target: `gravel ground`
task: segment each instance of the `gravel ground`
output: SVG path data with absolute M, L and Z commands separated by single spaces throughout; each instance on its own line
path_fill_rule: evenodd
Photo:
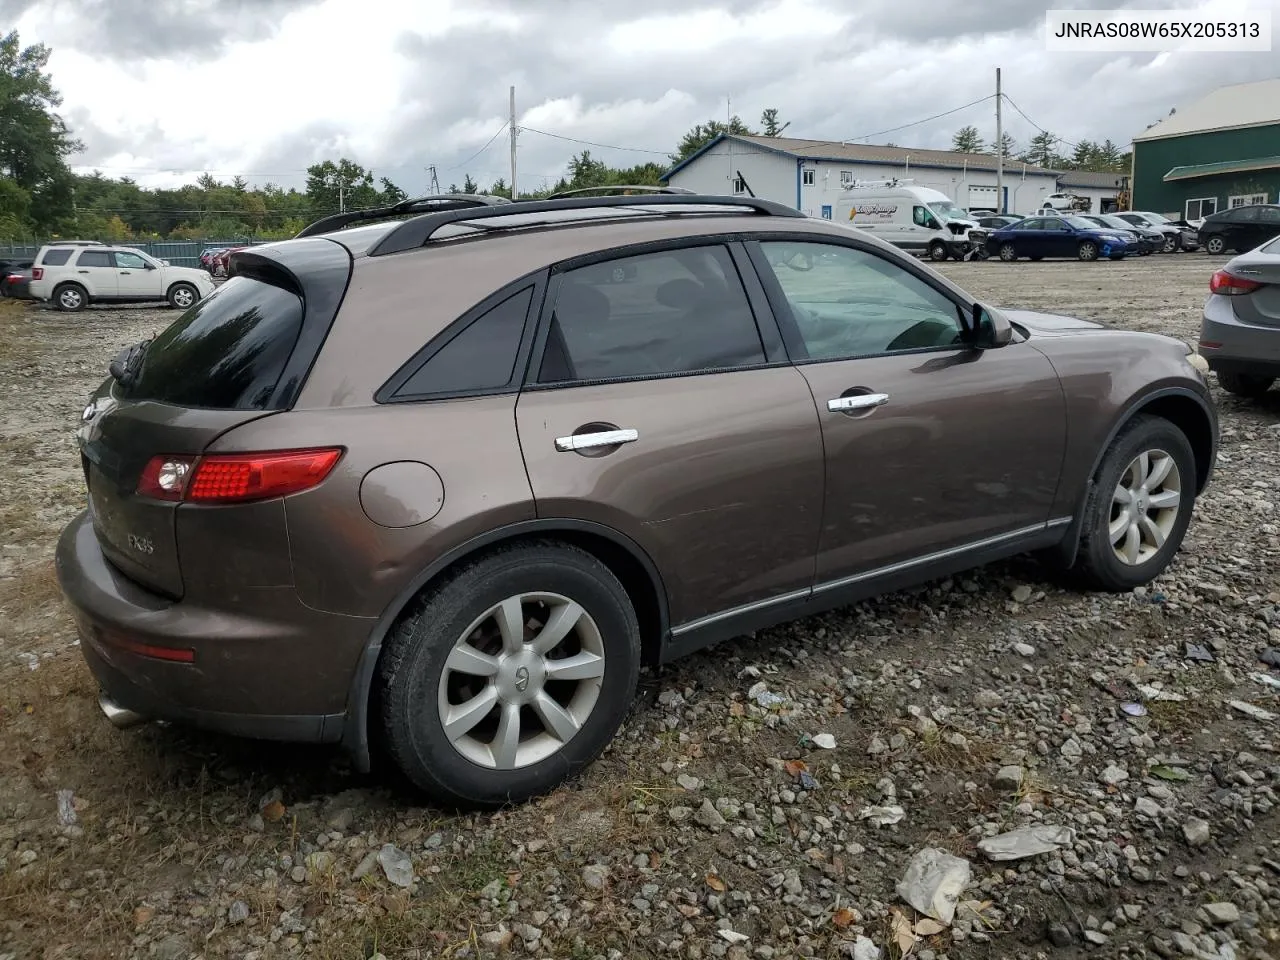
M 165 310 L 96 309 L 76 317 L 0 303 L 0 616 L 0 956 L 7 958 L 420 958 L 445 956 L 823 958 L 1259 957 L 1280 957 L 1280 829 L 1275 716 L 1280 710 L 1279 672 L 1258 661 L 1261 648 L 1280 643 L 1280 586 L 1276 580 L 1280 391 L 1250 404 L 1219 394 L 1223 439 L 1217 473 L 1173 567 L 1150 588 L 1121 596 L 1086 595 L 1054 585 L 1031 560 L 1015 561 L 744 638 L 648 676 L 620 738 L 581 780 L 538 802 L 494 815 L 458 816 L 420 807 L 393 779 L 360 777 L 330 751 L 254 744 L 155 726 L 117 733 L 99 716 L 49 564 L 56 531 L 84 502 L 71 433 L 83 400 L 116 350 L 155 331 L 173 315 Z M 951 263 L 942 269 L 993 303 L 1085 316 L 1193 340 L 1209 273 L 1223 260 L 1193 253 L 1113 263 Z M 933 906 L 903 879 L 929 865 L 952 897 Z M 997 860 L 1009 842 L 1042 851 L 1022 859 Z

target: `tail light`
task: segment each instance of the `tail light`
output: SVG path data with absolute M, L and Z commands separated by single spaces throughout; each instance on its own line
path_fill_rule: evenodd
M 1223 270 L 1218 270 L 1212 276 L 1210 282 L 1210 289 L 1212 293 L 1229 296 L 1249 294 L 1265 285 L 1261 282 L 1237 277 Z
M 41 280 L 43 277 L 43 269 L 40 267 L 36 267 L 32 269 L 32 280 Z
M 226 454 L 191 457 L 164 455 L 153 457 L 146 466 L 136 487 L 138 495 L 164 501 L 216 504 L 245 503 L 296 494 L 317 486 L 330 474 L 342 455 L 342 448 L 314 449 Z

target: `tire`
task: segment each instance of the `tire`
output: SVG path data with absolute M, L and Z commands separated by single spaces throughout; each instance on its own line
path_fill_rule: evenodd
M 382 723 L 389 757 L 415 786 L 434 801 L 453 807 L 491 809 L 546 794 L 593 762 L 613 738 L 628 711 L 638 683 L 641 643 L 638 621 L 625 588 L 605 565 L 581 549 L 546 540 L 500 548 L 462 567 L 429 590 L 386 640 L 380 663 Z M 545 661 L 532 647 L 527 625 L 517 654 L 502 654 L 501 628 L 492 613 L 523 597 L 521 623 L 546 622 L 576 603 L 583 614 Z M 603 678 L 555 681 L 534 694 L 540 669 L 567 645 L 566 655 L 603 657 Z M 491 702 L 477 723 L 449 738 L 443 714 L 453 707 L 485 695 Z M 497 768 L 502 715 L 518 718 L 522 732 L 538 731 L 504 759 L 508 769 Z M 560 742 L 533 701 L 548 696 L 561 705 L 561 712 L 549 714 L 563 723 L 572 707 L 581 725 Z M 474 668 L 488 656 L 485 668 L 501 671 L 487 680 L 458 665 Z M 487 633 L 480 644 L 465 641 Z
M 52 298 L 53 302 L 58 309 L 65 312 L 77 312 L 84 309 L 90 301 L 87 292 L 81 285 L 74 283 L 64 283 L 54 290 Z
M 1098 468 L 1084 508 L 1077 559 L 1072 572 L 1089 588 L 1120 593 L 1149 583 L 1166 568 L 1181 545 L 1194 508 L 1196 475 L 1194 452 L 1184 433 L 1174 424 L 1162 418 L 1140 415 L 1127 424 L 1113 441 Z M 1170 468 L 1162 480 L 1142 495 L 1144 500 L 1177 501 L 1163 508 L 1142 503 L 1131 511 L 1117 499 L 1120 486 L 1134 487 L 1135 465 L 1144 457 L 1155 474 L 1162 460 L 1167 460 Z M 1135 559 L 1121 560 L 1120 551 Z M 1112 530 L 1119 529 L 1118 539 L 1113 541 Z M 1135 529 L 1138 547 L 1132 546 Z M 1126 514 L 1134 520 L 1124 523 Z
M 172 285 L 168 290 L 166 299 L 173 308 L 183 310 L 188 309 L 200 300 L 200 296 L 196 287 L 189 283 L 181 282 Z
M 1179 252 L 1182 247 L 1182 241 L 1180 236 L 1172 235 L 1167 235 L 1164 239 L 1162 250 L 1163 253 L 1170 253 Z
M 1220 386 L 1229 393 L 1246 398 L 1258 398 L 1267 392 L 1274 383 L 1275 378 L 1262 375 L 1256 375 L 1219 371 L 1217 375 Z
M 999 247 L 998 254 L 1001 261 L 1008 262 L 1015 262 L 1018 258 L 1016 251 L 1012 243 L 1004 243 Z
M 944 261 L 948 259 L 949 255 L 947 248 L 941 241 L 932 241 L 928 248 L 928 254 L 931 260 L 936 261 Z
M 1208 239 L 1204 246 L 1207 253 L 1215 255 L 1221 254 L 1227 251 L 1226 241 L 1223 237 L 1215 236 Z
M 1097 244 L 1087 240 L 1080 243 L 1077 254 L 1079 260 L 1086 262 L 1096 261 L 1099 256 L 1099 249 Z

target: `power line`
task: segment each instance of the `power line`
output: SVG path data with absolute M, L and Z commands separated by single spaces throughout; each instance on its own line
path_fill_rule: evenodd
M 671 151 L 665 151 L 596 142 L 553 133 L 522 125 L 519 129 L 523 132 L 530 132 L 555 139 L 598 148 L 666 156 L 670 156 Z
M 459 169 L 465 166 L 477 158 L 487 150 L 501 134 L 507 131 L 508 127 L 505 121 L 487 142 L 474 154 L 466 160 L 453 166 L 446 168 L 445 172 Z
M 816 141 L 820 143 L 842 144 L 860 140 L 864 140 L 920 125 L 957 113 L 995 98 L 995 94 L 991 94 L 963 105 L 914 122 L 856 137 L 852 137 L 839 141 Z
M 1003 98 L 1020 116 L 1041 133 L 1053 137 L 1055 143 L 1061 143 L 1073 149 L 1077 148 L 1078 144 L 1074 143 L 1056 135 L 1045 129 L 1029 118 L 1007 94 L 1002 94 Z

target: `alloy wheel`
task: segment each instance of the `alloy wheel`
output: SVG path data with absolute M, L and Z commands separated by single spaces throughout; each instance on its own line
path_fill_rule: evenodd
M 59 295 L 59 302 L 61 306 L 69 310 L 74 310 L 80 307 L 83 301 L 83 297 L 81 293 L 74 288 L 66 288 Z
M 1182 494 L 1180 471 L 1173 457 L 1165 450 L 1153 449 L 1141 453 L 1132 460 L 1121 475 L 1113 494 L 1108 532 L 1113 551 L 1120 562 L 1128 566 L 1136 566 L 1148 561 L 1163 548 L 1178 518 Z
M 173 300 L 174 306 L 184 309 L 189 308 L 195 301 L 195 297 L 193 291 L 189 288 L 183 287 L 174 291 L 173 296 Z
M 529 593 L 504 598 L 476 619 L 459 637 L 448 656 L 438 685 L 438 714 L 445 736 L 459 753 L 477 765 L 491 769 L 510 770 L 538 763 L 555 754 L 584 727 L 597 704 L 605 671 L 605 648 L 597 623 L 579 604 L 559 594 Z

